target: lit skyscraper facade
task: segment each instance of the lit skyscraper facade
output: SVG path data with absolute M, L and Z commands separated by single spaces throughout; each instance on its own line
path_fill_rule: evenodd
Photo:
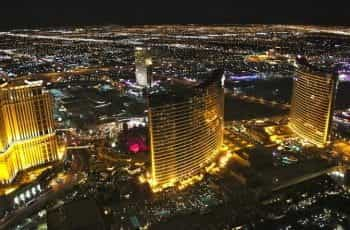
M 296 76 L 294 79 L 294 84 L 292 104 L 290 118 L 290 123 L 289 125 L 295 134 L 309 142 L 318 146 L 319 148 L 325 146 L 330 140 L 330 133 L 337 86 L 338 78 L 335 74 L 320 70 L 316 70 L 309 66 L 300 66 L 296 72 Z
M 136 82 L 139 86 L 146 87 L 150 87 L 152 79 L 151 78 L 151 70 L 150 66 L 152 65 L 152 61 L 151 57 L 149 53 L 149 49 L 145 48 L 137 47 L 135 49 L 135 68 Z
M 167 187 L 175 183 L 199 174 L 211 159 L 214 153 L 219 150 L 223 143 L 223 128 L 224 123 L 223 116 L 224 96 L 219 74 L 215 74 L 210 79 L 194 87 L 189 87 L 183 91 L 175 91 L 166 95 L 160 95 L 150 96 L 149 101 L 149 118 L 151 150 L 151 161 L 152 185 L 159 188 Z
M 54 161 L 58 159 L 58 153 L 57 142 L 54 129 L 53 110 L 52 98 L 49 93 L 43 90 L 39 82 L 15 83 L 10 84 L 4 83 L 0 88 L 0 183 L 5 184 L 11 182 L 18 172 L 40 165 Z

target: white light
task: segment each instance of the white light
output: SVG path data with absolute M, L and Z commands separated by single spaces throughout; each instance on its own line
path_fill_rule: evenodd
M 31 198 L 31 194 L 29 190 L 27 190 L 26 192 L 26 196 L 29 200 Z
M 20 199 L 23 201 L 25 201 L 25 197 L 24 193 L 21 193 L 20 195 Z
M 221 86 L 224 87 L 225 79 L 225 75 L 223 73 L 221 80 Z
M 36 190 L 34 186 L 32 189 L 32 194 L 35 195 L 36 195 Z
M 18 197 L 17 196 L 14 198 L 14 202 L 17 206 L 18 205 L 20 201 Z
M 42 80 L 32 81 L 25 80 L 24 82 L 29 85 L 42 85 L 43 83 L 43 81 Z

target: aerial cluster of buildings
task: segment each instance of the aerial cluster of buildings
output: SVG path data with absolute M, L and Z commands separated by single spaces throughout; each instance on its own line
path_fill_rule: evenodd
M 224 119 L 223 121 L 224 108 L 223 72 L 213 71 L 205 78 L 198 82 L 176 83 L 174 89 L 168 89 L 162 92 L 152 89 L 152 74 L 151 70 L 152 59 L 149 53 L 149 48 L 135 48 L 135 73 L 137 86 L 145 88 L 144 96 L 148 105 L 148 120 L 151 164 L 149 181 L 154 192 L 199 175 L 218 151 L 223 147 Z M 5 184 L 10 183 L 20 171 L 58 160 L 60 155 L 56 137 L 53 116 L 53 102 L 48 92 L 43 89 L 40 81 L 25 81 L 21 83 L 17 82 L 5 82 L 1 87 L 2 107 L 1 121 L 2 133 L 1 144 L 3 153 L 1 157 L 1 182 Z M 298 66 L 294 80 L 293 97 L 291 109 L 289 126 L 296 135 L 319 147 L 323 147 L 330 143 L 331 125 L 338 79 L 335 73 L 315 68 L 302 60 L 298 60 Z
M 304 174 L 303 168 L 307 168 L 319 159 L 305 163 L 306 155 L 321 151 L 330 156 L 335 155 L 329 147 L 333 142 L 333 121 L 349 128 L 350 110 L 335 111 L 336 94 L 339 89 L 339 74 L 347 74 L 349 69 L 336 70 L 327 63 L 332 57 L 320 54 L 332 51 L 336 63 L 344 59 L 346 47 L 350 47 L 343 36 L 331 37 L 318 33 L 307 33 L 300 29 L 276 27 L 268 32 L 258 26 L 230 28 L 215 27 L 205 28 L 175 26 L 172 31 L 161 27 L 106 30 L 89 28 L 69 32 L 61 31 L 16 31 L 0 35 L 0 77 L 7 78 L 0 86 L 0 183 L 1 195 L 13 192 L 14 210 L 21 206 L 30 207 L 34 200 L 68 187 L 72 184 L 78 185 L 62 200 L 71 201 L 93 195 L 95 200 L 122 199 L 120 207 L 103 207 L 105 216 L 113 215 L 118 222 L 128 215 L 137 226 L 136 210 L 153 223 L 165 217 L 198 210 L 205 213 L 208 209 L 224 202 L 249 201 L 256 188 L 263 184 L 264 188 L 277 187 L 288 179 L 293 169 L 286 169 L 306 163 L 292 176 Z M 68 224 L 70 206 L 66 204 L 49 214 L 50 221 L 59 220 L 57 227 Z M 245 108 L 253 104 L 249 117 L 232 119 L 225 117 L 233 111 L 246 115 Z M 17 189 L 21 184 L 20 178 L 28 176 L 34 183 Z M 240 198 L 233 180 L 245 186 Z M 284 110 L 275 117 L 269 114 L 270 108 Z M 45 178 L 41 184 L 34 175 L 37 169 Z M 263 92 L 259 90 L 266 82 L 274 84 Z M 173 194 L 187 194 L 190 199 L 180 195 L 173 200 L 167 199 Z M 266 176 L 259 172 L 260 163 L 267 169 Z M 290 86 L 287 90 L 279 85 L 283 80 Z M 341 143 L 336 146 L 343 151 L 347 144 Z M 153 33 L 151 41 L 145 35 L 147 31 Z M 306 55 L 308 60 L 297 56 L 298 52 Z M 326 158 L 325 168 L 331 160 Z M 43 171 L 50 168 L 46 176 Z M 147 199 L 149 195 L 156 199 Z M 96 203 L 89 206 L 96 208 Z
M 173 185 L 177 182 L 185 181 L 192 176 L 198 175 L 215 153 L 223 147 L 223 108 L 224 101 L 222 79 L 221 75 L 214 71 L 214 75 L 208 81 L 191 88 L 189 92 L 180 90 L 163 94 L 150 95 L 148 113 L 151 153 L 151 185 L 160 188 Z M 338 77 L 335 71 L 330 67 L 321 69 L 308 63 L 304 57 L 297 57 L 296 75 L 293 79 L 293 92 L 290 116 L 288 126 L 296 136 L 306 142 L 321 148 L 328 146 L 331 142 L 331 131 L 338 81 Z

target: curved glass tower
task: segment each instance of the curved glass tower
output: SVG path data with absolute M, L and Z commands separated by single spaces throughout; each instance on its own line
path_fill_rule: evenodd
M 296 72 L 296 76 L 294 79 L 294 86 L 292 103 L 289 126 L 298 136 L 319 147 L 324 147 L 330 140 L 330 132 L 337 85 L 338 79 L 335 74 L 302 66 Z
M 221 75 L 217 76 L 213 76 L 195 87 L 189 87 L 185 89 L 178 89 L 165 95 L 152 95 L 149 99 L 149 126 L 151 146 L 151 153 L 152 185 L 161 188 L 167 187 L 175 183 L 199 174 L 211 159 L 212 154 L 219 150 L 223 143 L 223 110 L 224 98 L 223 89 L 221 85 Z

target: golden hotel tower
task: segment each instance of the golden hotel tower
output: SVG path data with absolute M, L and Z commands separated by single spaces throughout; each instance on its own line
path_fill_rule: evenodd
M 300 65 L 296 72 L 296 76 L 294 79 L 294 85 L 292 103 L 290 118 L 290 123 L 289 125 L 295 134 L 309 142 L 319 147 L 324 147 L 330 140 L 330 132 L 336 93 L 338 78 L 336 74 L 328 71 L 315 69 L 310 66 Z
M 58 159 L 57 146 L 57 142 L 54 129 L 53 110 L 53 102 L 50 94 L 42 89 L 41 82 L 32 82 L 27 81 L 23 82 L 17 82 L 3 83 L 0 88 L 0 184 L 7 184 L 12 182 L 18 172 L 40 165 L 54 161 Z
M 149 98 L 149 125 L 151 148 L 151 162 L 152 186 L 161 189 L 172 185 L 175 183 L 199 174 L 203 168 L 207 165 L 215 152 L 219 150 L 223 143 L 223 128 L 224 122 L 223 118 L 224 96 L 221 81 L 222 73 L 214 73 L 210 78 L 195 86 L 178 89 L 168 91 L 164 94 L 152 95 Z

